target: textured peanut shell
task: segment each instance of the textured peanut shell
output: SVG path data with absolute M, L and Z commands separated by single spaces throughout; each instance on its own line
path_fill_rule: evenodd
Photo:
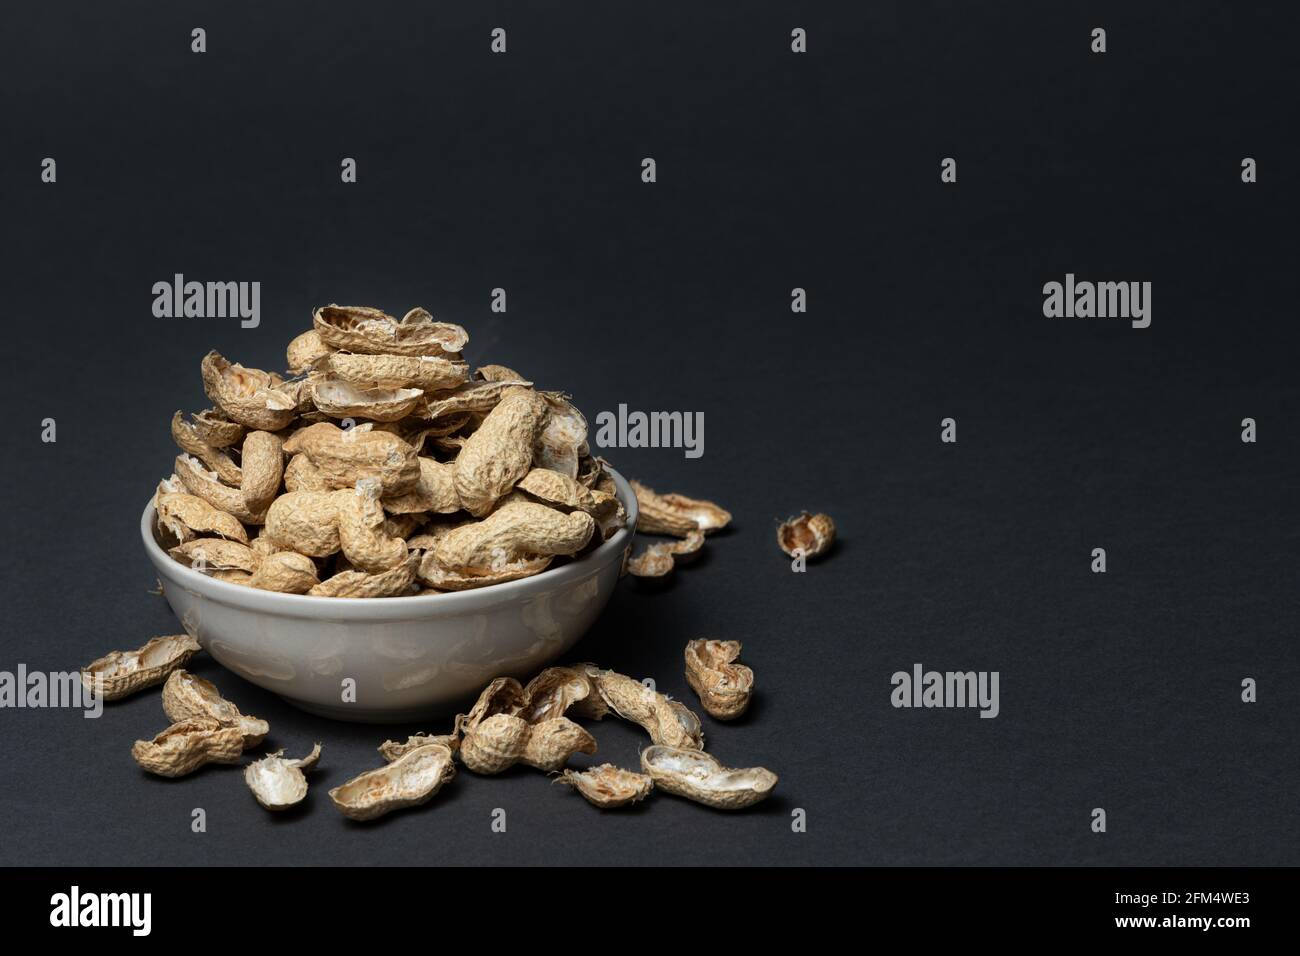
M 180 562 L 197 569 L 224 570 L 241 570 L 250 573 L 254 571 L 260 562 L 260 558 L 246 545 L 236 541 L 220 538 L 197 538 L 186 542 L 169 550 L 169 555 Z
M 367 821 L 393 811 L 423 804 L 436 795 L 446 781 L 455 776 L 452 750 L 439 744 L 430 744 L 411 750 L 390 763 L 362 774 L 328 792 L 332 802 L 348 818 L 359 821 Z
M 489 382 L 499 382 L 503 381 L 516 382 L 523 380 L 523 376 L 515 370 L 507 366 L 496 364 L 487 364 L 477 368 L 474 373 L 475 380 Z
M 332 349 L 322 341 L 318 332 L 313 329 L 302 333 L 291 340 L 286 350 L 287 367 L 294 373 L 301 373 L 316 367 L 331 354 Z
M 451 514 L 462 509 L 455 485 L 455 464 L 441 462 L 429 457 L 419 457 L 420 477 L 415 487 L 404 494 L 385 497 L 383 501 L 384 510 L 391 514 L 405 514 L 421 512 L 431 512 L 437 514 Z
M 378 574 L 368 574 L 358 571 L 346 571 L 334 575 L 310 590 L 309 595 L 357 598 L 370 598 L 399 596 L 408 592 L 415 578 L 416 558 L 408 557 L 403 563 L 392 569 Z
M 777 528 L 777 544 L 788 555 L 795 557 L 797 552 L 810 559 L 820 557 L 829 551 L 835 539 L 836 529 L 833 521 L 830 516 L 823 513 L 812 515 L 805 511 L 798 516 L 788 519 Z
M 263 559 L 248 581 L 248 585 L 260 589 L 282 593 L 305 594 L 320 583 L 315 562 L 304 554 L 286 550 L 274 552 Z
M 553 772 L 560 769 L 576 753 L 593 754 L 597 749 L 596 741 L 584 728 L 566 717 L 555 717 L 530 726 L 519 758 L 520 762 L 545 772 Z
M 428 516 L 422 513 L 391 515 L 384 520 L 383 527 L 383 533 L 389 537 L 405 539 L 414 533 L 428 521 Z
M 555 393 L 542 393 L 549 408 L 545 424 L 538 434 L 534 451 L 533 460 L 537 466 L 560 473 L 572 479 L 577 479 L 580 459 L 586 453 L 588 425 L 584 416 L 565 396 Z
M 703 531 L 689 531 L 683 539 L 650 545 L 641 553 L 629 559 L 627 569 L 629 573 L 642 578 L 658 578 L 670 573 L 678 563 L 686 563 L 698 554 L 704 543 L 705 538 Z
M 215 474 L 204 469 L 196 458 L 183 454 L 175 459 L 174 468 L 186 491 L 206 501 L 216 509 L 230 514 L 246 525 L 262 525 L 265 521 L 265 511 L 253 511 L 248 508 L 240 489 L 226 486 L 220 482 Z
M 218 569 L 208 573 L 212 579 L 228 583 L 244 586 L 248 586 L 252 579 L 253 575 L 249 572 L 239 569 Z
M 244 440 L 241 451 L 242 475 L 240 486 L 246 508 L 253 513 L 264 512 L 279 492 L 284 466 L 281 438 L 266 431 L 250 431 Z
M 207 354 L 201 364 L 201 374 L 206 395 L 228 418 L 249 428 L 276 432 L 289 425 L 297 415 L 297 398 L 276 389 L 281 383 L 279 378 L 261 370 L 245 368 L 238 364 L 233 364 L 213 350 Z
M 444 735 L 431 735 L 419 734 L 410 736 L 404 741 L 387 740 L 377 748 L 386 762 L 391 762 L 420 747 L 435 744 L 446 747 L 454 753 L 460 748 L 460 737 L 455 733 Z
M 601 697 L 611 710 L 619 716 L 642 726 L 655 744 L 702 750 L 704 738 L 699 718 L 684 705 L 628 676 L 584 664 L 584 670 L 593 681 Z
M 243 740 L 237 728 L 221 726 L 218 721 L 202 717 L 196 717 L 174 723 L 150 741 L 137 740 L 132 747 L 132 756 L 143 769 L 160 776 L 173 778 L 186 775 L 208 763 L 238 763 L 243 749 Z
M 377 308 L 330 305 L 316 310 L 313 315 L 313 326 L 323 343 L 335 349 L 361 354 L 438 355 L 459 353 L 468 341 L 468 335 L 462 327 L 449 323 L 435 322 L 426 310 L 416 308 L 408 312 L 400 322 Z
M 421 557 L 419 567 L 419 579 L 438 591 L 450 592 L 476 589 L 529 577 L 547 569 L 554 559 L 550 556 L 519 559 L 491 572 L 470 574 L 448 569 L 439 564 L 433 551 L 426 551 Z
M 616 767 L 612 764 L 607 763 L 581 771 L 567 770 L 555 781 L 573 787 L 591 804 L 602 809 L 613 809 L 636 803 L 646 798 L 653 791 L 653 781 L 651 777 Z
M 239 520 L 231 514 L 219 510 L 199 497 L 183 491 L 157 495 L 155 503 L 159 524 L 174 536 L 178 542 L 183 543 L 196 537 L 216 536 L 243 543 L 248 543 L 247 531 Z
M 468 713 L 457 717 L 455 724 L 457 734 L 473 731 L 488 717 L 498 714 L 514 715 L 526 703 L 525 690 L 516 678 L 509 677 L 498 677 L 488 683 Z
M 664 746 L 651 746 L 641 753 L 642 770 L 652 778 L 657 789 L 718 809 L 735 810 L 751 806 L 765 799 L 779 780 L 773 772 L 761 767 L 738 769 L 724 767 L 712 756 L 700 751 Z
M 718 720 L 730 720 L 741 716 L 748 708 L 754 684 L 754 673 L 749 667 L 734 663 L 741 653 L 741 643 L 737 641 L 695 640 L 687 643 L 684 654 L 687 682 L 700 698 L 703 709 Z
M 510 388 L 467 441 L 457 457 L 455 465 L 455 487 L 462 506 L 473 515 L 481 517 L 489 513 L 496 504 L 528 471 L 532 462 L 534 444 L 545 421 L 547 406 L 544 398 L 529 389 Z
M 264 740 L 269 730 L 267 722 L 258 718 L 242 714 L 234 703 L 225 699 L 211 682 L 183 670 L 176 670 L 168 678 L 163 688 L 162 697 L 163 710 L 171 721 L 178 722 L 193 718 L 205 718 L 213 720 L 225 727 L 234 727 L 240 734 L 245 748 L 257 746 Z
M 171 424 L 171 434 L 178 447 L 184 452 L 198 459 L 207 468 L 216 474 L 220 481 L 233 487 L 238 487 L 242 479 L 240 466 L 236 465 L 225 451 L 212 446 L 201 437 L 193 424 L 186 421 L 182 412 L 177 410 L 174 414 Z
M 380 478 L 383 496 L 403 494 L 416 486 L 420 478 L 419 458 L 411 446 L 391 433 L 368 429 L 364 424 L 346 431 L 322 422 L 307 429 L 301 435 L 300 450 L 307 455 L 325 484 L 332 489 L 353 488 L 358 480 L 369 477 Z
M 578 509 L 589 514 L 601 524 L 620 513 L 622 509 L 617 498 L 588 488 L 575 479 L 549 469 L 534 467 L 527 472 L 517 484 L 518 489 L 548 505 L 570 511 Z
M 333 418 L 362 418 L 382 422 L 394 422 L 404 418 L 423 401 L 424 392 L 420 389 L 402 388 L 363 388 L 337 378 L 325 377 L 312 382 L 311 386 L 313 403 L 318 410 Z
M 313 557 L 325 557 L 340 550 L 338 526 L 338 499 L 333 492 L 296 491 L 283 494 L 274 501 L 267 512 L 263 534 L 279 547 Z
M 490 775 L 500 773 L 517 763 L 522 755 L 530 732 L 530 726 L 520 718 L 507 713 L 497 713 L 486 718 L 474 728 L 464 733 L 459 754 L 461 760 L 468 769 L 477 774 Z
M 509 501 L 482 521 L 458 527 L 441 538 L 433 551 L 437 564 L 444 568 L 461 572 L 483 574 L 501 570 L 523 558 L 551 555 L 573 555 L 587 544 L 595 530 L 594 520 L 584 512 L 564 513 L 540 504 L 524 501 Z
M 310 754 L 302 759 L 284 759 L 282 750 L 249 764 L 244 771 L 245 782 L 259 804 L 269 811 L 282 811 L 300 803 L 306 797 L 308 786 L 304 772 L 313 768 L 319 760 L 321 745 L 317 742 Z
M 200 439 L 213 448 L 221 449 L 230 447 L 239 443 L 245 432 L 244 426 L 232 421 L 218 409 L 208 409 L 191 415 L 193 426 Z
M 731 514 L 714 503 L 706 500 L 689 498 L 679 494 L 659 494 L 634 479 L 631 484 L 636 495 L 640 514 L 636 530 L 648 534 L 661 534 L 684 537 L 691 531 L 698 530 L 707 534 L 725 527 L 731 520 Z
M 361 388 L 408 388 L 430 391 L 450 389 L 468 381 L 468 366 L 465 362 L 436 356 L 368 355 L 339 352 L 330 355 L 327 364 L 330 373 L 336 378 Z
M 184 667 L 201 647 L 188 633 L 155 637 L 138 649 L 130 651 L 114 651 L 92 662 L 80 671 L 82 683 L 89 690 L 94 691 L 97 678 L 102 683 L 102 698 L 106 701 L 117 700 L 164 682 L 172 672 Z
M 468 413 L 488 413 L 501 401 L 503 394 L 511 388 L 532 386 L 530 381 L 501 380 L 485 382 L 469 382 L 453 389 L 441 391 L 427 396 L 427 403 L 424 417 L 437 422 L 453 416 L 458 417 Z
M 304 491 L 329 491 L 330 489 L 316 467 L 305 454 L 297 453 L 291 458 L 285 468 L 283 476 L 283 484 L 287 492 Z
M 564 715 L 572 709 L 576 715 L 598 720 L 602 718 L 608 710 L 593 681 L 582 667 L 548 667 L 531 679 L 523 691 L 523 704 L 517 712 L 520 717 L 533 724 Z
M 336 493 L 337 518 L 340 544 L 342 552 L 356 569 L 373 574 L 384 572 L 406 561 L 408 556 L 406 542 L 400 538 L 388 536 L 384 530 L 386 515 L 379 499 L 380 484 L 377 478 L 359 480 L 354 490 Z

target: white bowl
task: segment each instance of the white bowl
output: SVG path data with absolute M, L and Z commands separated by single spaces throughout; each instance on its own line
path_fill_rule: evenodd
M 166 598 L 185 630 L 224 667 L 315 715 L 361 722 L 408 722 L 453 711 L 498 676 L 527 677 L 564 655 L 591 626 L 614 592 L 626 553 L 630 550 L 637 516 L 636 497 L 621 475 L 609 469 L 628 516 L 626 525 L 594 550 L 576 560 L 525 579 L 462 592 L 374 599 L 316 597 L 270 592 L 216 580 L 168 557 L 155 536 L 154 507 L 147 505 L 140 524 L 145 548 L 158 572 Z M 353 702 L 344 701 L 348 679 L 354 682 Z

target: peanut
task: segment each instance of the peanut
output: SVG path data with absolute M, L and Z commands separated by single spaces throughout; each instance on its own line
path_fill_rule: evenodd
M 220 538 L 195 538 L 171 549 L 168 553 L 173 557 L 202 571 L 239 570 L 251 573 L 255 570 L 260 562 L 260 558 L 248 546 L 236 541 Z
M 362 354 L 423 355 L 457 355 L 469 340 L 464 328 L 448 323 L 434 322 L 427 311 L 417 308 L 407 313 L 400 322 L 380 310 L 367 307 L 350 307 L 331 305 L 316 310 L 313 315 L 313 326 L 324 344 L 334 349 Z
M 545 421 L 547 406 L 543 398 L 529 389 L 513 387 L 506 390 L 500 401 L 466 442 L 455 461 L 455 487 L 462 506 L 473 515 L 480 517 L 487 515 L 501 498 L 527 473 L 532 462 L 534 445 Z
M 164 682 L 172 672 L 184 667 L 201 647 L 188 633 L 153 638 L 142 647 L 133 651 L 114 651 L 92 662 L 80 671 L 83 686 L 94 691 L 97 679 L 102 685 L 102 698 L 107 701 L 117 700 Z
M 284 460 L 282 450 L 282 438 L 265 431 L 250 431 L 244 439 L 241 452 L 242 473 L 240 487 L 245 506 L 250 513 L 264 513 L 278 494 L 284 470 Z
M 297 552 L 285 550 L 275 552 L 262 559 L 258 567 L 247 582 L 250 587 L 283 593 L 305 594 L 320 583 L 315 563 L 311 558 Z
M 307 593 L 313 596 L 351 597 L 355 598 L 400 596 L 409 593 L 415 578 L 416 558 L 411 556 L 395 567 L 379 574 L 368 574 L 358 571 L 342 571 L 323 581 Z
M 154 502 L 160 525 L 167 529 L 180 544 L 200 536 L 215 535 L 241 543 L 248 543 L 247 531 L 237 518 L 214 507 L 200 497 L 181 491 L 157 494 Z
M 270 431 L 277 431 L 287 426 L 296 416 L 296 397 L 277 389 L 282 383 L 277 376 L 231 363 L 213 350 L 206 355 L 201 364 L 201 373 L 206 394 L 211 401 L 231 420 L 249 428 Z
M 216 474 L 203 469 L 198 460 L 183 453 L 175 459 L 175 473 L 180 479 L 186 491 L 204 500 L 216 509 L 230 514 L 245 525 L 262 525 L 265 521 L 265 511 L 253 511 L 248 509 L 241 490 L 223 485 Z
M 375 477 L 380 479 L 384 495 L 398 495 L 410 490 L 418 484 L 420 477 L 418 457 L 412 447 L 392 433 L 372 430 L 363 424 L 346 431 L 326 423 L 321 423 L 308 427 L 302 434 L 301 449 L 316 467 L 326 486 L 333 489 L 352 488 L 360 478 Z
M 315 367 L 330 356 L 333 350 L 322 341 L 318 332 L 314 329 L 299 334 L 290 342 L 286 350 L 287 367 L 294 373 L 303 373 Z
M 353 491 L 339 492 L 337 498 L 337 518 L 341 551 L 355 568 L 374 574 L 386 571 L 406 561 L 409 552 L 403 539 L 386 535 L 384 531 L 385 513 L 379 499 L 380 483 L 375 477 L 358 480 Z
M 183 412 L 177 410 L 174 414 L 171 425 L 171 432 L 173 439 L 182 451 L 198 459 L 224 483 L 236 487 L 240 485 L 242 479 L 241 468 L 234 463 L 224 450 L 214 447 L 201 437 L 195 425 L 185 420 Z
M 266 513 L 264 535 L 277 546 L 313 557 L 325 557 L 340 551 L 340 541 L 338 522 L 338 501 L 333 492 L 298 491 L 283 494 L 274 501 Z
M 462 526 L 447 533 L 437 544 L 433 552 L 438 564 L 447 569 L 474 574 L 485 574 L 501 570 L 521 559 L 549 555 L 573 555 L 587 544 L 594 531 L 594 520 L 584 512 L 565 514 L 543 505 L 524 501 L 513 500 L 504 504 L 483 521 Z
M 327 361 L 328 370 L 335 378 L 361 388 L 412 388 L 424 391 L 435 391 L 454 388 L 468 381 L 468 366 L 465 362 L 436 356 L 367 355 L 338 352 L 330 355 Z
M 340 379 L 326 377 L 318 379 L 311 384 L 312 401 L 318 410 L 333 418 L 364 418 L 379 422 L 394 422 L 404 418 L 421 403 L 424 393 L 422 389 L 402 388 L 363 388 Z
M 704 738 L 698 717 L 684 705 L 630 677 L 586 663 L 581 667 L 594 684 L 605 704 L 620 717 L 638 724 L 646 730 L 653 743 L 702 751 Z
M 415 487 L 402 495 L 389 496 L 383 499 L 383 507 L 386 512 L 395 515 L 419 513 L 451 514 L 461 510 L 461 504 L 455 488 L 455 466 L 450 463 L 443 463 L 428 457 L 419 457 L 420 477 Z

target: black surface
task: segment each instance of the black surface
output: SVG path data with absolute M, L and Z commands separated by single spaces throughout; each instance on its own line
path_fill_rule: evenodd
M 280 367 L 285 344 L 326 301 L 427 308 L 470 329 L 469 359 L 505 363 L 572 392 L 587 414 L 618 407 L 704 411 L 706 454 L 694 462 L 671 450 L 611 450 L 616 467 L 657 487 L 718 498 L 737 519 L 667 591 L 647 592 L 627 583 L 574 655 L 646 677 L 693 704 L 681 672 L 681 646 L 700 636 L 742 639 L 761 688 L 751 715 L 733 727 L 705 720 L 710 749 L 730 765 L 764 764 L 782 775 L 775 797 L 751 813 L 726 816 L 663 796 L 625 814 L 601 814 L 532 770 L 484 780 L 463 772 L 433 804 L 362 828 L 339 818 L 324 791 L 371 764 L 386 730 L 311 719 L 205 660 L 193 668 L 273 726 L 273 747 L 325 746 L 306 809 L 282 820 L 257 808 L 235 770 L 215 767 L 175 783 L 148 777 L 130 762 L 129 743 L 165 725 L 156 694 L 142 694 L 90 722 L 74 711 L 0 710 L 0 862 L 80 864 L 557 863 L 1270 864 L 1297 863 L 1296 532 L 1295 242 L 1293 5 L 789 4 L 660 4 L 617 11 L 588 3 L 115 7 L 56 3 L 7 11 L 3 62 L 5 223 L 4 619 L 0 669 L 65 670 L 176 627 L 137 539 L 138 512 L 172 459 L 171 411 L 204 407 L 197 362 L 209 347 L 252 366 Z M 918 661 L 937 669 L 1000 671 L 1001 716 L 891 708 L 889 675 Z M 1153 325 L 1042 318 L 1041 285 L 1064 276 L 1153 281 Z M 263 323 L 152 317 L 150 286 L 172 276 L 262 282 Z M 796 576 L 773 545 L 774 519 L 805 508 L 833 513 L 843 539 L 831 558 Z M 608 721 L 595 727 L 602 760 L 631 763 L 643 736 Z M 941 157 L 959 159 L 959 185 L 939 184 Z M 488 53 L 490 29 L 509 29 L 509 54 Z M 1110 53 L 1089 54 L 1089 30 L 1107 27 Z M 791 287 L 808 288 L 808 316 L 789 313 Z M 791 27 L 808 28 L 810 53 L 789 53 Z M 341 157 L 358 158 L 360 183 L 339 183 Z M 487 311 L 492 287 L 508 288 L 509 313 Z M 959 444 L 939 443 L 942 417 L 959 420 Z M 39 183 L 41 157 L 58 159 L 58 184 Z M 1260 182 L 1239 182 L 1241 157 L 1259 160 Z M 207 28 L 209 53 L 189 52 L 191 27 Z M 1091 548 L 1107 548 L 1109 573 L 1089 573 Z M 1110 832 L 1090 833 L 1089 811 L 1106 807 Z M 1238 440 L 1244 416 L 1260 422 L 1257 445 Z M 1239 702 L 1245 676 L 1259 680 L 1259 704 Z M 659 182 L 640 182 L 641 157 L 657 158 Z M 39 441 L 44 417 L 58 419 L 58 444 Z M 189 832 L 192 808 L 206 808 L 207 834 Z M 507 834 L 490 832 L 495 807 L 508 810 Z M 807 810 L 807 833 L 790 832 L 792 809 Z

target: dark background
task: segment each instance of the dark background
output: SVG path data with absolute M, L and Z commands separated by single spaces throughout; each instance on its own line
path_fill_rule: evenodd
M 77 711 L 0 710 L 0 861 L 11 864 L 200 863 L 1297 864 L 1296 478 L 1294 4 L 607 4 L 603 3 L 28 4 L 6 11 L 2 45 L 5 318 L 2 669 L 66 670 L 176 627 L 137 539 L 138 513 L 175 454 L 167 432 L 172 410 L 204 408 L 197 363 L 210 347 L 248 365 L 280 369 L 285 345 L 326 301 L 373 304 L 399 314 L 417 304 L 470 329 L 469 360 L 505 363 L 572 394 L 588 415 L 618 407 L 704 411 L 706 451 L 610 450 L 615 466 L 657 488 L 717 498 L 736 522 L 664 591 L 623 582 L 606 615 L 572 655 L 646 677 L 693 705 L 680 654 L 691 637 L 738 638 L 759 679 L 753 712 L 736 726 L 705 720 L 709 749 L 729 765 L 765 764 L 782 776 L 772 800 L 730 816 L 667 797 L 605 815 L 530 769 L 486 779 L 462 772 L 432 804 L 362 827 L 341 819 L 324 791 L 374 764 L 384 736 L 441 726 L 374 728 L 310 718 L 200 657 L 194 668 L 272 726 L 271 747 L 325 746 L 305 810 L 282 819 L 261 811 L 230 767 L 168 783 L 137 770 L 128 749 L 166 724 L 155 693 L 144 693 L 87 722 Z M 890 707 L 890 674 L 918 662 L 935 669 L 1001 671 L 1001 716 Z M 1064 277 L 1153 282 L 1153 324 L 1042 317 L 1041 285 Z M 261 281 L 263 321 L 153 318 L 151 285 L 178 271 L 191 280 Z M 805 508 L 831 512 L 843 535 L 834 555 L 797 576 L 772 542 L 775 520 Z M 634 762 L 641 732 L 604 721 L 596 761 Z M 939 183 L 943 156 L 958 158 L 959 184 Z M 792 287 L 808 289 L 809 314 L 790 314 Z M 1107 28 L 1109 53 L 1088 52 L 1092 27 Z M 508 54 L 488 53 L 493 27 L 508 29 Z M 1089 573 L 1091 548 L 1107 548 L 1109 573 Z M 959 444 L 939 443 L 943 417 L 958 419 Z M 339 182 L 342 157 L 358 159 L 359 183 Z M 494 286 L 508 289 L 508 314 L 488 311 Z M 1259 183 L 1240 183 L 1243 156 L 1259 161 Z M 789 52 L 793 27 L 808 29 L 809 53 Z M 1259 421 L 1258 444 L 1238 440 L 1244 416 Z M 1259 680 L 1259 703 L 1239 702 L 1245 676 Z M 39 182 L 44 156 L 58 160 L 58 184 Z M 208 53 L 190 53 L 192 27 L 208 30 Z M 1106 808 L 1110 832 L 1092 834 L 1089 812 Z M 208 833 L 189 832 L 192 808 L 207 809 Z M 658 160 L 658 183 L 639 181 L 644 156 Z M 44 417 L 58 420 L 58 444 L 39 441 Z M 494 807 L 508 810 L 508 833 L 489 831 Z M 807 833 L 790 832 L 792 809 L 807 810 Z

